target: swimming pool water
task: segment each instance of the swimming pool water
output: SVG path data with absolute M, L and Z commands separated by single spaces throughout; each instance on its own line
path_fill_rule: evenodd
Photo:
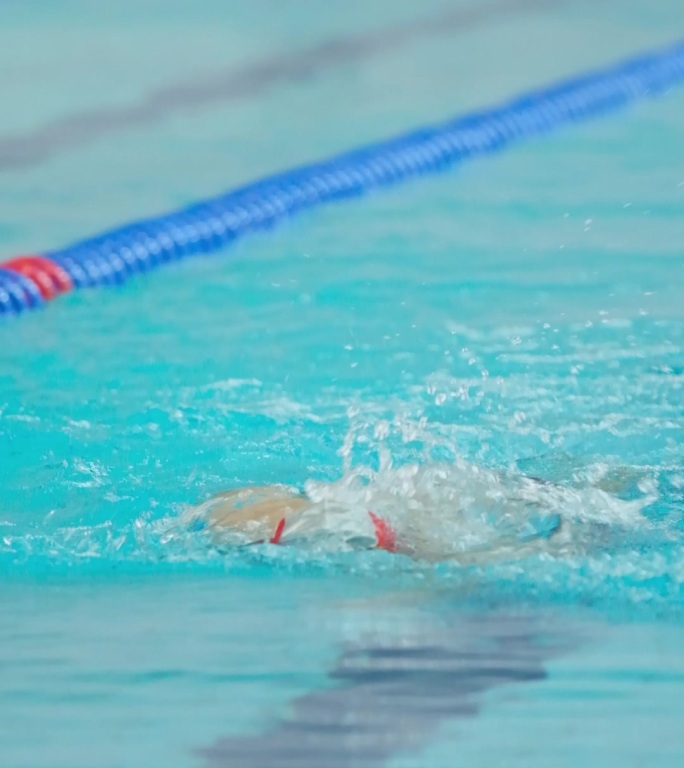
M 684 100 L 676 90 L 664 98 L 439 176 L 300 217 L 215 256 L 178 264 L 117 289 L 69 295 L 42 311 L 0 325 L 0 565 L 1 763 L 10 766 L 452 766 L 682 765 L 681 661 L 684 328 L 681 306 L 684 177 L 675 160 L 684 152 Z M 579 466 L 639 469 L 652 500 L 634 525 L 617 525 L 594 509 L 602 533 L 565 552 L 540 551 L 467 566 L 416 563 L 382 553 L 333 556 L 275 548 L 219 555 L 203 538 L 172 525 L 184 508 L 219 490 L 244 484 L 333 482 L 363 468 L 378 486 L 395 482 L 399 467 L 460 458 L 484 465 L 565 479 Z M 276 89 L 256 101 L 133 130 L 4 174 L 0 195 L 11 202 L 0 237 L 7 254 L 77 238 L 122 216 L 141 215 L 278 165 L 400 128 L 399 105 L 417 97 L 402 119 L 413 125 L 460 106 L 449 78 L 427 96 L 418 82 L 345 124 L 325 111 L 290 114 L 291 98 Z M 530 29 L 568 27 L 555 39 L 576 72 L 584 68 L 580 4 L 449 37 L 430 56 L 419 46 L 411 61 L 438 68 L 440 52 L 499 40 L 501 62 Z M 618 21 L 622 32 L 605 49 L 668 40 L 668 6 L 618 16 L 615 3 L 604 3 L 591 35 Z M 200 160 L 171 140 L 174 130 L 196 147 L 198 125 L 217 136 L 241 132 L 240 157 L 217 144 Z M 345 82 L 344 104 L 367 103 L 335 69 L 298 93 L 312 104 Z M 492 97 L 540 78 L 531 54 L 486 91 Z M 306 133 L 253 147 L 246 125 L 271 136 L 274 116 L 285 114 Z M 360 78 L 391 77 L 392 66 L 383 59 L 352 66 Z M 326 38 L 339 20 L 330 18 L 300 44 Z M 376 22 L 401 18 L 378 2 Z M 226 124 L 233 109 L 239 129 Z

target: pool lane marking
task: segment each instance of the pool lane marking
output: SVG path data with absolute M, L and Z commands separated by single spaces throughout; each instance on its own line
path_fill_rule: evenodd
M 281 173 L 169 214 L 132 223 L 56 251 L 0 263 L 0 314 L 14 314 L 43 305 L 44 301 L 73 288 L 118 284 L 137 274 L 185 257 L 213 252 L 252 232 L 268 227 L 297 212 L 365 193 L 376 188 L 452 167 L 468 159 L 498 151 L 520 139 L 546 133 L 568 124 L 604 115 L 642 98 L 662 93 L 684 80 L 684 42 L 670 48 L 628 60 L 614 66 L 534 91 L 498 107 L 466 115 L 446 123 L 427 127 L 318 162 Z M 39 295 L 28 287 L 32 283 Z
M 175 115 L 223 103 L 257 97 L 278 84 L 296 82 L 319 75 L 329 69 L 366 60 L 399 49 L 416 41 L 486 26 L 491 22 L 533 11 L 556 7 L 565 0 L 496 0 L 488 3 L 447 9 L 436 14 L 399 23 L 363 34 L 349 35 L 322 41 L 310 48 L 292 53 L 280 53 L 245 66 L 218 71 L 195 80 L 165 86 L 149 92 L 139 102 L 89 110 L 57 119 L 33 130 L 0 138 L 0 171 L 33 167 L 63 152 L 78 148 L 102 138 L 136 128 L 155 124 Z
M 288 702 L 284 716 L 258 733 L 231 734 L 196 752 L 209 768 L 272 768 L 276 766 L 355 768 L 380 768 L 396 755 L 419 754 L 431 743 L 445 722 L 474 718 L 482 711 L 485 695 L 505 686 L 540 683 L 548 679 L 547 665 L 577 643 L 573 630 L 554 627 L 549 617 L 532 615 L 509 615 L 484 609 L 481 613 L 464 616 L 444 616 L 438 623 L 423 615 L 424 624 L 409 628 L 399 639 L 389 632 L 379 633 L 343 653 L 327 676 L 332 684 L 300 695 Z

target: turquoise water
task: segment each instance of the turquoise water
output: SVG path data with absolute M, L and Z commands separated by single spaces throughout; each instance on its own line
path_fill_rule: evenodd
M 170 267 L 118 289 L 75 294 L 0 327 L 0 606 L 0 665 L 0 763 L 13 767 L 138 766 L 469 766 L 682 765 L 682 550 L 684 326 L 681 305 L 684 175 L 673 160 L 684 153 L 684 91 L 666 97 L 429 179 L 306 215 L 218 255 Z M 671 38 L 675 7 L 604 3 L 587 29 L 582 4 L 543 10 L 417 43 L 239 103 L 218 105 L 100 138 L 1 174 L 0 248 L 10 253 L 59 245 L 126 217 L 153 213 L 252 176 L 483 103 Z M 419 483 L 406 467 L 447 467 L 447 483 L 457 481 L 457 461 L 560 481 L 615 472 L 631 478 L 620 513 L 603 496 L 589 495 L 558 513 L 586 517 L 562 548 L 547 541 L 535 549 L 484 541 L 490 558 L 432 564 L 377 552 L 325 554 L 304 549 L 266 547 L 223 553 L 177 523 L 184 509 L 227 487 L 278 482 L 343 494 L 360 473 L 378 497 L 395 487 L 412 494 Z M 2 135 L 12 135 L 105 103 L 106 59 L 135 34 L 155 42 L 148 60 L 133 46 L 140 77 L 111 70 L 111 102 L 125 103 L 192 70 L 174 55 L 179 25 L 200 73 L 297 46 L 277 36 L 302 29 L 299 47 L 417 17 L 378 1 L 341 19 L 329 10 L 305 27 L 306 8 L 234 17 L 207 2 L 204 21 L 171 3 L 163 25 L 156 4 L 144 5 L 133 26 L 109 10 L 79 16 L 87 35 L 73 34 L 78 2 L 42 19 L 12 4 L 15 46 L 29 31 L 77 48 L 58 62 L 66 79 L 76 76 L 88 35 L 108 28 L 111 48 L 100 46 L 90 80 L 67 100 L 33 100 L 34 111 L 9 110 Z M 458 62 L 496 50 L 501 65 L 468 78 Z M 533 33 L 559 52 L 553 64 L 523 46 Z M 226 54 L 211 14 L 241 43 Z M 447 60 L 456 72 L 426 91 L 424 84 Z M 427 493 L 437 514 L 447 514 L 428 479 Z M 46 67 L 58 57 L 47 45 L 37 59 Z M 585 53 L 591 39 L 606 41 L 600 51 Z M 27 97 L 16 85 L 14 104 Z

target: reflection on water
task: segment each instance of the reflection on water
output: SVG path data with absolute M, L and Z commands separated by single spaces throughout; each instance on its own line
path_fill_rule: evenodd
M 334 687 L 310 693 L 293 700 L 286 715 L 268 731 L 253 736 L 222 739 L 200 752 L 212 768 L 315 768 L 363 768 L 381 765 L 393 755 L 425 747 L 443 720 L 475 717 L 482 706 L 481 694 L 500 686 L 546 679 L 544 664 L 567 643 L 543 628 L 538 618 L 489 613 L 482 613 L 437 626 L 419 626 L 391 642 L 378 636 L 346 650 L 328 675 Z

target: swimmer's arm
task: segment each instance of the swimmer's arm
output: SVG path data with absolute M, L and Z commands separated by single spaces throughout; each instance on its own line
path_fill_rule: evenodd
M 546 485 L 550 484 L 577 487 L 593 487 L 617 497 L 628 496 L 638 491 L 640 483 L 648 478 L 648 472 L 642 468 L 621 466 L 608 467 L 604 474 L 592 477 L 589 471 L 595 462 L 588 458 L 582 458 L 563 453 L 552 453 L 518 462 L 518 467 L 529 479 Z

